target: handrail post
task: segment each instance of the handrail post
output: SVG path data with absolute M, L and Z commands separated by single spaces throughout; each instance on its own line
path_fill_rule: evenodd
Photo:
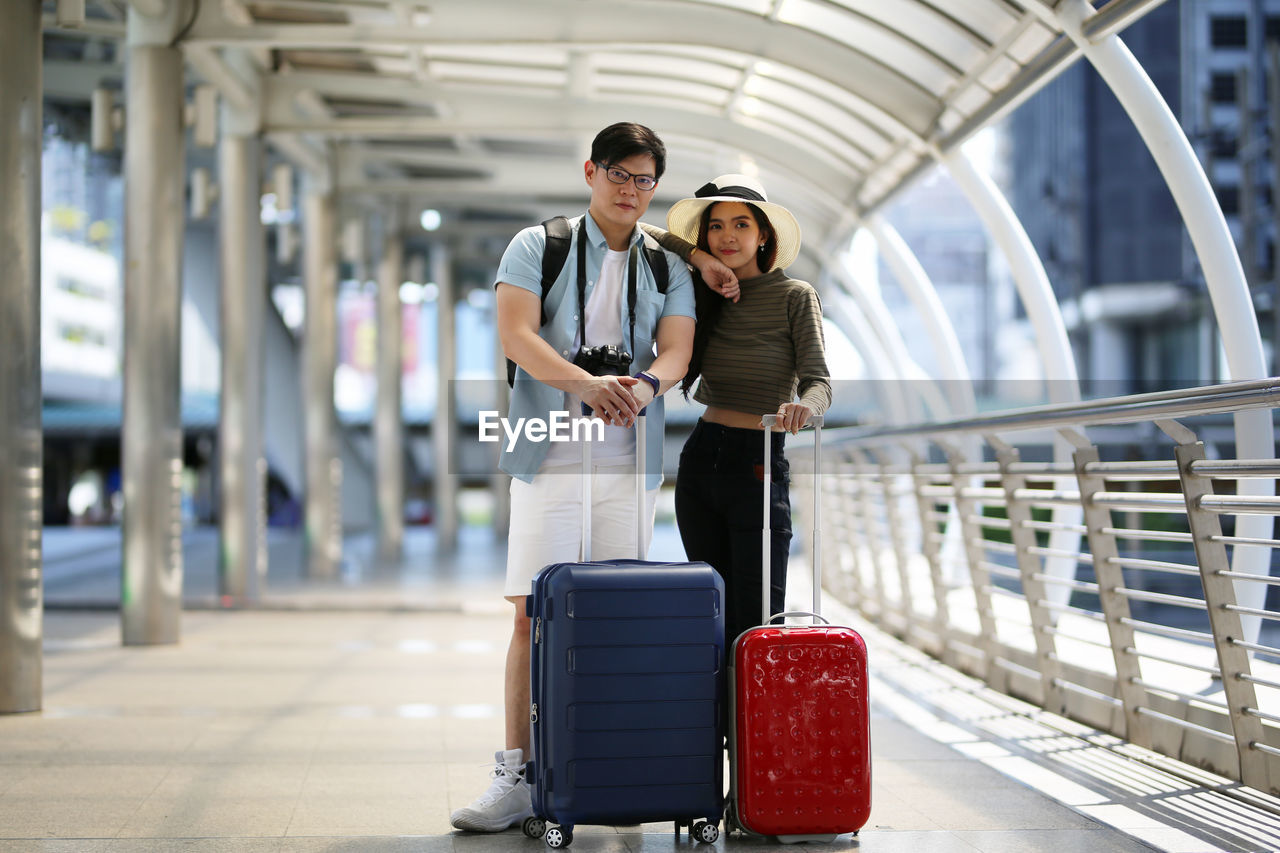
M 874 473 L 876 469 L 860 451 L 854 451 L 859 482 L 859 501 L 866 537 L 866 541 L 873 570 L 875 586 L 875 596 L 878 608 L 877 621 L 882 630 L 892 631 L 890 624 L 890 611 L 885 582 L 885 572 L 877 528 L 878 524 L 871 501 L 871 494 L 875 479 Z
M 1200 499 L 1214 493 L 1211 479 L 1192 474 L 1191 463 L 1206 458 L 1205 446 L 1189 429 L 1177 423 L 1161 422 L 1160 427 L 1179 443 L 1175 450 L 1181 484 L 1226 700 L 1229 720 L 1236 744 L 1240 770 L 1240 781 L 1247 786 L 1274 793 L 1280 788 L 1280 779 L 1271 782 L 1266 754 L 1254 748 L 1253 743 L 1265 743 L 1262 720 L 1249 712 L 1258 708 L 1255 688 L 1248 678 L 1252 675 L 1249 652 L 1235 642 L 1244 637 L 1240 614 L 1227 608 L 1237 605 L 1233 582 L 1222 574 L 1231 569 L 1226 547 L 1218 538 L 1222 536 L 1221 522 L 1217 515 L 1201 508 Z
M 885 518 L 899 581 L 900 612 L 903 620 L 903 639 L 914 645 L 916 627 L 916 616 L 912 596 L 908 550 L 905 539 L 905 522 L 899 507 L 898 475 L 894 470 L 893 460 L 887 451 L 876 453 L 878 459 L 884 496 Z
M 1036 534 L 1027 524 L 1032 520 L 1030 504 L 1016 497 L 1016 492 L 1027 487 L 1027 477 L 1009 469 L 1020 460 L 1019 450 L 991 436 L 988 440 L 995 448 L 1000 472 L 1001 485 L 1006 495 L 1007 515 L 1011 525 L 1011 536 L 1015 547 L 1023 594 L 1027 604 L 1043 692 L 1042 707 L 1054 713 L 1062 714 L 1066 713 L 1065 692 L 1061 686 L 1061 666 L 1057 655 L 1055 638 L 1052 632 L 1055 621 L 1045 604 L 1047 597 L 1046 585 L 1036 577 L 1040 568 L 1040 559 L 1029 550 L 1036 545 Z
M 842 459 L 838 451 L 834 454 L 836 469 L 839 476 L 832 478 L 836 497 L 836 512 L 832 514 L 839 529 L 832 535 L 844 537 L 844 547 L 829 548 L 827 553 L 835 553 L 840 569 L 840 592 L 865 615 L 869 615 L 867 605 L 871 588 L 871 573 L 865 567 L 862 553 L 865 537 L 861 531 L 858 492 L 860 484 L 852 454 Z
M 911 461 L 913 483 L 921 529 L 921 549 L 929 566 L 931 583 L 935 606 L 933 625 L 939 644 L 939 656 L 947 665 L 955 666 L 955 653 L 950 641 L 950 622 L 946 582 L 942 565 L 941 547 L 945 526 L 941 529 L 932 519 L 935 508 L 934 501 L 925 495 L 924 488 L 932 482 L 929 476 L 919 470 L 925 463 L 917 452 L 908 448 Z
M 1126 739 L 1140 746 L 1152 748 L 1151 728 L 1139 711 L 1146 701 L 1146 692 L 1140 683 L 1140 664 L 1138 656 L 1128 650 L 1135 648 L 1135 631 L 1126 621 L 1131 617 L 1128 600 L 1116 590 L 1125 586 L 1122 569 L 1112 559 L 1119 557 L 1115 536 L 1105 530 L 1113 525 L 1109 508 L 1095 505 L 1092 497 L 1106 488 L 1103 477 L 1087 473 L 1086 466 L 1100 460 L 1100 452 L 1084 435 L 1074 430 L 1061 430 L 1062 435 L 1077 446 L 1073 457 L 1090 551 L 1092 555 L 1095 577 L 1099 590 L 1100 605 L 1105 619 L 1116 673 L 1116 690 L 1123 707 Z
M 966 461 L 962 452 L 956 448 L 945 447 L 956 497 L 957 512 L 960 523 L 964 548 L 980 629 L 975 644 L 984 655 L 982 678 L 993 689 L 1003 689 L 1004 671 L 996 664 L 999 641 L 991 594 L 987 590 L 987 578 L 982 567 L 984 558 L 982 542 L 984 538 L 982 527 L 974 519 L 982 513 L 978 500 L 962 495 L 963 487 L 968 478 L 958 470 Z

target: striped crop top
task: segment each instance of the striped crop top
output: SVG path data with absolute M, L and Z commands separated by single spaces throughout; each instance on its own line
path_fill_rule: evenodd
M 695 400 L 709 406 L 762 415 L 776 412 L 781 404 L 798 399 L 816 415 L 825 414 L 832 401 L 832 389 L 825 355 L 821 303 L 815 290 L 809 283 L 789 278 L 784 270 L 777 270 L 739 282 L 741 297 L 736 303 L 725 300 L 703 357 L 701 377 L 693 395 Z M 666 249 L 687 260 L 695 247 L 680 237 L 642 222 L 640 227 Z M 706 287 L 695 275 L 695 287 Z
M 819 416 L 827 411 L 832 399 L 830 376 L 825 357 L 821 305 L 815 289 L 808 283 L 789 278 L 782 269 L 740 281 L 741 297 L 737 303 L 725 301 L 704 353 L 700 380 L 693 399 L 706 405 L 753 414 L 775 413 L 780 405 L 797 399 Z

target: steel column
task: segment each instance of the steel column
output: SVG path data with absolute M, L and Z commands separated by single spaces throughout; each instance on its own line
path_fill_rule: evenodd
M 454 434 L 456 430 L 456 396 L 453 383 L 456 372 L 456 350 L 455 293 L 451 253 L 445 244 L 438 242 L 430 248 L 432 277 L 438 288 L 437 307 L 438 350 L 437 355 L 437 402 L 432 428 L 435 471 L 435 519 L 438 548 L 445 551 L 455 550 L 458 538 L 457 477 L 453 470 Z
M 868 326 L 888 358 L 892 371 L 891 376 L 910 381 L 905 383 L 915 401 L 908 400 L 911 404 L 909 419 L 915 421 L 924 420 L 926 410 L 932 410 L 935 419 L 944 419 L 953 415 L 944 406 L 940 411 L 939 404 L 944 398 L 932 379 L 924 375 L 911 357 L 897 324 L 879 294 L 857 283 L 850 265 L 850 257 L 847 253 L 838 258 L 820 252 L 816 254 L 824 270 L 841 289 L 856 302 L 864 322 Z
M 1055 295 L 1043 266 L 1028 236 L 1007 200 L 989 177 L 980 171 L 962 149 L 946 154 L 936 154 L 983 222 L 986 229 L 1000 247 L 1009 264 L 1016 288 L 1033 328 L 1051 402 L 1067 402 L 1080 400 L 1077 372 L 1068 336 Z
M 991 594 L 987 589 L 989 577 L 982 567 L 985 558 L 983 529 L 977 519 L 982 513 L 978 500 L 963 494 L 964 485 L 971 478 L 959 470 L 968 460 L 957 448 L 945 447 L 948 459 L 967 565 L 979 622 L 979 634 L 975 642 L 984 656 L 982 678 L 994 688 L 1003 681 L 1004 675 L 997 663 L 999 638 Z
M 403 327 L 400 288 L 404 278 L 404 256 L 401 236 L 393 226 L 385 239 L 378 274 L 377 316 L 377 394 L 374 426 L 377 496 L 378 548 L 380 558 L 398 563 L 403 554 L 404 514 L 404 432 L 402 412 L 402 371 Z
M 878 485 L 876 474 L 877 468 L 861 451 L 853 450 L 855 476 L 858 483 L 858 502 L 866 536 L 866 543 L 874 578 L 877 613 L 876 620 L 882 630 L 891 631 L 891 610 L 888 599 L 886 583 L 886 572 L 883 561 L 879 530 L 880 524 L 872 504 L 871 490 Z
M 123 417 L 122 431 L 123 559 L 121 602 L 123 642 L 127 645 L 176 643 L 179 639 L 183 580 L 181 486 L 183 439 L 180 412 L 181 266 L 185 220 L 183 55 L 169 44 L 180 4 L 174 3 L 165 20 L 144 19 L 130 8 L 127 67 L 125 163 Z
M 863 545 L 865 539 L 859 528 L 858 478 L 855 464 L 851 456 L 840 453 L 837 449 L 833 469 L 837 475 L 834 479 L 835 509 L 834 515 L 847 547 L 827 550 L 828 555 L 834 553 L 842 580 L 839 590 L 849 596 L 864 613 L 868 613 L 867 603 L 870 599 L 871 583 L 871 572 L 864 566 Z
M 946 576 L 943 568 L 941 548 L 947 526 L 939 527 L 932 517 L 936 510 L 936 501 L 924 493 L 925 488 L 932 485 L 932 478 L 920 470 L 925 463 L 916 451 L 909 451 L 917 510 L 921 525 L 921 548 L 929 567 L 935 610 L 932 627 L 939 641 L 939 656 L 947 663 L 954 666 L 955 654 L 949 641 L 950 623 Z
M 866 227 L 874 238 L 886 263 L 912 302 L 925 325 L 937 365 L 937 376 L 944 381 L 944 390 L 954 417 L 968 417 L 977 413 L 977 407 L 971 374 L 954 328 L 932 282 L 914 254 L 895 228 L 877 214 L 866 219 Z
M 306 312 L 302 342 L 304 442 L 306 483 L 304 517 L 307 576 L 326 580 L 337 576 L 341 555 L 341 464 L 336 437 L 336 416 L 334 406 L 334 375 L 337 357 L 336 307 L 338 270 L 335 201 L 332 192 L 325 186 L 308 187 L 304 202 L 304 279 Z
M 0 485 L 0 713 L 36 711 L 42 708 L 43 665 L 42 536 L 42 393 L 40 350 L 40 253 L 42 121 L 42 60 L 41 5 L 37 0 L 20 0 L 8 4 L 0 36 L 0 195 L 0 327 L 5 355 L 0 361 Z
M 265 487 L 262 471 L 264 423 L 264 382 L 263 319 L 267 301 L 265 273 L 265 242 L 260 215 L 261 144 L 255 136 L 224 133 L 220 143 L 221 320 L 221 390 L 219 424 L 220 504 L 219 594 L 233 601 L 244 601 L 260 593 L 259 584 L 265 566 L 259 566 L 259 546 L 265 520 L 261 516 Z
M 1080 432 L 1066 431 L 1068 439 L 1077 444 L 1074 461 L 1089 545 L 1099 592 L 1100 606 L 1106 621 L 1117 681 L 1117 695 L 1123 704 L 1126 738 L 1137 745 L 1149 748 L 1153 745 L 1149 726 L 1138 710 L 1146 703 L 1146 692 L 1139 682 L 1141 676 L 1139 658 L 1128 650 L 1135 648 L 1135 631 L 1128 622 L 1130 615 L 1128 599 L 1116 591 L 1125 587 L 1122 569 L 1113 560 L 1119 556 L 1115 536 L 1106 530 L 1113 527 L 1110 509 L 1093 503 L 1093 496 L 1107 490 L 1103 477 L 1088 473 L 1087 465 L 1100 461 L 1100 452 Z
M 955 417 L 969 417 L 976 414 L 977 406 L 972 377 L 954 327 L 931 281 L 915 255 L 896 229 L 876 213 L 866 219 L 866 227 L 875 240 L 885 261 L 908 296 L 925 324 L 938 367 L 937 374 L 942 383 L 944 392 Z M 959 529 L 953 514 L 944 528 L 951 540 L 949 548 L 939 551 L 940 564 L 951 563 L 951 570 L 944 566 L 943 578 L 955 577 L 954 557 L 958 547 Z M 975 452 L 979 449 L 975 443 L 969 450 Z
M 897 368 L 879 342 L 860 309 L 856 308 L 853 298 L 844 291 L 843 287 L 833 283 L 822 295 L 824 315 L 830 317 L 858 350 L 872 379 L 871 386 L 873 393 L 878 397 L 887 420 L 891 423 L 904 424 L 919 420 L 911 416 L 905 388 L 908 383 L 902 381 Z M 833 279 L 829 273 L 824 273 L 824 278 Z
M 1175 200 L 1202 267 L 1232 379 L 1238 381 L 1266 377 L 1267 368 L 1253 300 L 1227 223 L 1207 176 L 1178 121 L 1139 62 L 1115 34 L 1094 42 L 1084 32 L 1097 13 L 1086 0 L 1069 0 L 1052 9 L 1042 3 L 1028 3 L 1028 10 L 1051 21 L 1072 39 L 1118 99 L 1149 149 Z M 1238 458 L 1269 458 L 1275 454 L 1273 425 L 1269 412 L 1237 412 L 1234 416 Z M 1232 552 L 1232 567 L 1238 572 L 1265 574 L 1269 571 L 1270 549 L 1240 545 Z M 1238 521 L 1238 535 L 1263 539 L 1271 535 L 1271 519 L 1247 515 Z M 1260 585 L 1240 585 L 1235 591 L 1242 604 L 1255 608 L 1263 607 L 1266 589 Z M 1240 494 L 1274 495 L 1274 481 L 1250 480 L 1240 483 Z M 1243 618 L 1246 639 L 1256 640 L 1261 624 L 1255 615 Z
M 1042 263 L 1022 225 L 1005 197 L 989 176 L 981 172 L 961 148 L 944 155 L 937 155 L 975 210 L 1008 261 L 1018 294 L 1032 324 L 1045 375 L 1047 395 L 1051 402 L 1074 402 L 1080 399 L 1077 370 L 1060 308 Z M 1073 558 L 1052 557 L 1046 560 L 1045 573 L 1066 580 L 1075 578 L 1077 563 Z M 1050 534 L 1050 547 L 1059 552 L 1079 552 L 1080 536 L 1069 531 L 1057 530 Z M 1080 523 L 1081 511 L 1076 507 L 1054 507 L 1052 518 L 1056 522 L 1073 525 Z M 1069 597 L 1069 589 L 1063 585 L 1048 590 L 1049 600 L 1064 605 Z M 1053 457 L 1058 461 L 1070 461 L 1070 448 L 1064 441 L 1055 440 Z M 1057 478 L 1054 483 L 1060 488 L 1068 488 L 1070 481 L 1066 478 Z
M 1256 743 L 1266 743 L 1261 719 L 1250 712 L 1259 708 L 1254 685 L 1247 679 L 1252 675 L 1249 652 L 1237 643 L 1237 639 L 1246 639 L 1240 614 L 1231 609 L 1237 605 L 1236 589 L 1231 580 L 1222 575 L 1231 568 L 1225 544 L 1216 540 L 1224 534 L 1218 514 L 1201 509 L 1200 498 L 1214 494 L 1211 479 L 1191 473 L 1191 464 L 1206 458 L 1205 446 L 1180 424 L 1165 431 L 1180 443 L 1175 452 L 1182 489 L 1220 670 L 1222 686 L 1229 710 L 1229 718 L 1239 758 L 1241 782 L 1248 786 L 1273 793 L 1280 788 L 1280 779 L 1270 780 L 1267 755 L 1252 746 Z M 1263 516 L 1269 525 L 1273 519 Z
M 1061 667 L 1056 650 L 1056 638 L 1050 631 L 1055 621 L 1048 607 L 1049 597 L 1045 582 L 1040 578 L 1041 572 L 1040 559 L 1029 550 L 1036 545 L 1036 533 L 1027 526 L 1032 519 L 1030 504 L 1016 496 L 1019 489 L 1027 489 L 1027 476 L 1011 472 L 1011 467 L 1020 461 L 1020 453 L 1016 449 L 989 436 L 988 441 L 995 448 L 1000 471 L 1001 486 L 1005 493 L 1007 511 L 1022 587 L 1022 592 L 1028 608 L 1036 657 L 1043 691 L 1042 706 L 1053 713 L 1066 714 L 1065 695 L 1060 685 Z
M 886 527 L 898 573 L 901 614 L 903 621 L 903 638 L 911 643 L 916 630 L 916 617 L 911 587 L 909 558 L 910 550 L 905 542 L 904 520 L 899 510 L 898 474 L 893 467 L 893 462 L 889 454 L 884 452 L 876 454 L 879 461 L 879 481 L 883 489 Z

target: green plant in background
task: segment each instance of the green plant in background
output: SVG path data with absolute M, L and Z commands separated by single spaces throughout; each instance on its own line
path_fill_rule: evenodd
M 63 236 L 72 236 L 79 235 L 85 225 L 87 214 L 81 209 L 68 205 L 57 205 L 49 210 L 49 221 L 52 229 L 57 233 Z
M 89 242 L 94 246 L 100 249 L 106 250 L 109 246 L 111 240 L 115 233 L 115 228 L 113 223 L 105 220 L 97 220 L 89 225 L 87 234 Z

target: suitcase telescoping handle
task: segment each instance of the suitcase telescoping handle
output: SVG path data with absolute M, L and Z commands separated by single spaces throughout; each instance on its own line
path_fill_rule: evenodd
M 768 625 L 772 620 L 771 613 L 771 465 L 772 429 L 777 421 L 776 413 L 762 416 L 764 431 L 762 558 L 762 624 Z M 813 501 L 813 538 L 811 555 L 813 574 L 812 612 L 787 613 L 778 615 L 811 615 L 816 621 L 821 618 L 821 565 L 820 542 L 821 516 L 821 429 L 824 421 L 822 415 L 813 415 L 809 422 L 814 428 Z
M 642 410 L 636 420 L 636 560 L 643 560 L 645 556 L 643 530 L 645 512 L 646 448 L 646 431 L 647 423 L 646 410 Z M 589 429 L 583 429 L 582 468 L 582 531 L 581 558 L 583 562 L 591 562 L 591 481 L 592 455 Z M 591 418 L 590 409 L 584 402 L 582 406 L 582 416 L 587 419 Z
M 787 611 L 781 613 L 775 614 L 768 619 L 766 624 L 771 623 L 775 620 L 790 617 L 801 617 L 799 616 L 811 617 L 816 620 L 820 620 L 823 624 L 831 624 L 828 619 L 818 613 L 810 611 Z

